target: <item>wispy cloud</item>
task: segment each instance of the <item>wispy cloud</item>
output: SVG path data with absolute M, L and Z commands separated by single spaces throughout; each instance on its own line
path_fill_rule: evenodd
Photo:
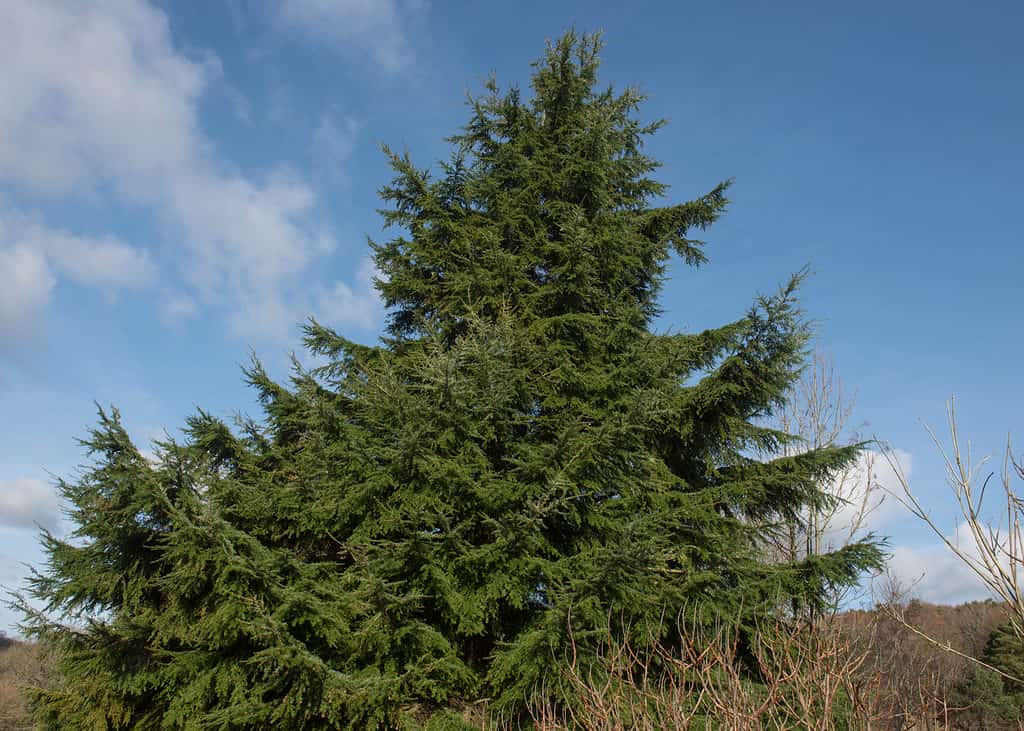
M 357 273 L 355 285 L 351 286 L 344 282 L 335 282 L 331 287 L 321 290 L 316 297 L 316 311 L 318 319 L 328 325 L 351 324 L 368 329 L 374 326 L 380 318 L 381 310 L 380 300 L 373 285 L 374 279 L 381 279 L 382 275 L 375 267 L 371 258 L 363 259 Z
M 59 278 L 64 277 L 78 284 L 98 289 L 111 299 L 121 290 L 143 288 L 155 280 L 157 270 L 148 253 L 109 235 L 94 237 L 77 235 L 63 229 L 47 226 L 8 206 L 0 208 L 0 321 L 0 348 L 27 342 L 43 333 L 44 313 Z
M 318 209 L 317 194 L 308 182 L 294 173 L 273 170 L 262 176 L 244 176 L 218 158 L 214 143 L 202 132 L 198 108 L 201 95 L 221 72 L 218 62 L 192 59 L 175 48 L 165 15 L 143 0 L 67 3 L 50 0 L 15 0 L 5 7 L 5 22 L 0 25 L 0 83 L 6 92 L 0 110 L 0 181 L 36 195 L 67 197 L 88 190 L 149 211 L 178 244 L 166 251 L 176 270 L 161 272 L 165 291 L 186 290 L 168 298 L 163 310 L 179 316 L 201 305 L 225 307 L 232 327 L 239 335 L 263 339 L 286 337 L 314 303 L 298 282 L 316 260 L 335 249 L 334 235 Z M 1 323 L 44 306 L 57 275 L 102 288 L 155 279 L 157 273 L 149 254 L 113 237 L 88 238 L 41 225 L 31 247 L 1 242 L 9 259 L 17 256 L 22 286 L 17 298 L 0 316 Z
M 279 7 L 280 18 L 284 26 L 312 40 L 325 44 L 350 57 L 368 59 L 385 73 L 395 73 L 409 66 L 414 58 L 406 27 L 407 17 L 421 7 L 422 3 L 397 0 L 284 0 Z
M 199 309 L 198 303 L 188 294 L 179 292 L 166 295 L 160 303 L 160 315 L 165 324 L 175 324 L 192 317 L 198 313 Z
M 144 288 L 156 278 L 156 267 L 147 252 L 109 235 L 95 237 L 76 235 L 62 229 L 51 227 L 29 220 L 15 212 L 0 213 L 0 244 L 31 250 L 44 257 L 52 270 L 79 284 L 97 288 L 112 296 L 119 290 Z
M 37 524 L 52 530 L 56 527 L 58 516 L 58 499 L 54 488 L 39 480 L 28 478 L 0 479 L 0 524 L 14 528 L 33 528 Z
M 34 340 L 38 337 L 43 317 L 56 281 L 44 257 L 39 252 L 22 245 L 0 245 L 0 351 L 13 344 Z
M 354 151 L 361 125 L 353 116 L 341 114 L 337 109 L 332 109 L 322 114 L 312 137 L 312 153 L 317 165 L 330 174 L 342 169 Z

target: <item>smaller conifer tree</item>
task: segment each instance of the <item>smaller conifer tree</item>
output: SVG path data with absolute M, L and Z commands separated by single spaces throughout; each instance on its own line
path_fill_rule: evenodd
M 1010 623 L 1006 623 L 993 630 L 980 659 L 987 667 L 974 663 L 967 664 L 964 675 L 951 696 L 950 705 L 957 709 L 956 714 L 957 721 L 965 727 L 987 730 L 1016 729 L 1024 720 L 1024 683 L 1012 679 L 1024 679 L 1024 644 Z

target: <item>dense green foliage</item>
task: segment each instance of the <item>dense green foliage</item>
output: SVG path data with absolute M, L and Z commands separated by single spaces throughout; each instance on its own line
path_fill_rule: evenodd
M 51 561 L 30 587 L 48 611 L 28 617 L 30 631 L 61 648 L 61 684 L 36 694 L 38 716 L 57 728 L 328 728 L 414 725 L 435 710 L 486 696 L 509 708 L 540 688 L 572 646 L 582 659 L 606 632 L 668 642 L 678 613 L 751 619 L 814 604 L 880 562 L 879 548 L 869 540 L 789 566 L 763 560 L 757 546 L 769 522 L 796 519 L 802 507 L 829 499 L 820 485 L 856 457 L 858 447 L 827 448 L 765 462 L 788 436 L 762 425 L 800 369 L 807 334 L 793 299 L 798 278 L 733 322 L 705 332 L 658 334 L 651 328 L 670 255 L 700 265 L 706 253 L 695 236 L 726 209 L 726 182 L 688 203 L 656 206 L 667 190 L 650 176 L 659 165 L 643 153 L 643 140 L 661 125 L 636 121 L 641 94 L 597 87 L 599 39 L 568 34 L 535 65 L 532 99 L 489 83 L 436 177 L 388 151 L 396 177 L 382 192 L 386 222 L 400 231 L 395 240 L 374 246 L 381 293 L 390 311 L 388 333 L 376 347 L 357 345 L 314 321 L 306 329 L 306 345 L 322 364 L 279 385 L 256 363 L 246 373 L 265 407 L 264 417 L 230 426 L 202 411 L 188 422 L 184 440 L 160 444 L 156 463 L 141 456 L 112 411 L 85 441 L 95 465 L 61 488 L 77 527 L 71 538 L 44 537 Z
M 981 659 L 988 667 L 972 663 L 951 697 L 951 705 L 957 709 L 956 718 L 960 728 L 986 730 L 1017 729 L 1024 718 L 1024 682 L 1017 682 L 1009 678 L 1024 679 L 1024 643 L 1014 632 L 1012 624 L 1006 623 L 995 629 L 989 638 Z

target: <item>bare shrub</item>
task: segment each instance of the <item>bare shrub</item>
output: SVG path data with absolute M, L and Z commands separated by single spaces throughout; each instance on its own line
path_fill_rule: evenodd
M 822 487 L 833 499 L 830 503 L 807 506 L 794 520 L 783 520 L 770 531 L 765 549 L 768 559 L 793 562 L 834 551 L 864 537 L 869 516 L 881 506 L 885 495 L 874 476 L 877 452 L 864 449 L 857 461 L 832 476 Z M 845 388 L 831 357 L 815 350 L 803 375 L 789 390 L 785 403 L 776 416 L 774 426 L 795 438 L 781 447 L 778 456 L 790 456 L 842 444 L 851 445 L 859 443 L 855 430 L 850 427 L 856 400 Z M 836 608 L 849 598 L 847 589 L 843 589 L 829 599 Z
M 1024 502 L 1015 483 L 1024 480 L 1024 465 L 1015 457 L 1009 437 L 1003 453 L 999 474 L 986 468 L 990 458 L 975 459 L 970 442 L 962 439 L 958 428 L 954 400 L 947 401 L 947 419 L 950 444 L 947 448 L 930 427 L 925 426 L 944 462 L 947 482 L 961 521 L 957 531 L 950 533 L 940 527 L 929 509 L 915 494 L 893 448 L 884 448 L 883 453 L 896 474 L 900 484 L 900 491 L 894 494 L 914 515 L 931 529 L 954 555 L 974 572 L 997 600 L 1005 606 L 1015 633 L 1024 640 L 1024 603 L 1022 570 L 1024 566 Z M 985 499 L 997 493 L 995 510 Z M 998 483 L 998 488 L 990 489 L 992 482 Z
M 825 624 L 789 626 L 783 623 L 759 628 L 748 637 L 731 623 L 704 630 L 691 623 L 680 623 L 677 646 L 658 645 L 640 651 L 629 643 L 607 642 L 602 649 L 597 669 L 572 655 L 560 680 L 564 695 L 573 699 L 564 706 L 541 702 L 531 709 L 536 728 L 545 731 L 568 729 L 603 731 L 712 728 L 730 730 L 798 728 L 816 731 L 870 727 L 879 721 L 872 703 L 879 680 L 864 672 L 871 648 L 857 646 L 850 634 L 829 620 Z
M 30 729 L 35 727 L 30 720 L 25 696 L 22 689 L 26 686 L 44 687 L 48 676 L 48 666 L 44 655 L 36 644 L 14 640 L 6 637 L 0 637 L 0 728 L 15 731 L 21 729 Z

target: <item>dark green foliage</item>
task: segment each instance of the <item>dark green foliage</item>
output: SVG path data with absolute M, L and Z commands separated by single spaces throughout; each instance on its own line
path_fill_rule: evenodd
M 802 364 L 806 334 L 794 298 L 799 276 L 734 322 L 700 333 L 660 334 L 650 331 L 670 255 L 697 266 L 706 256 L 696 235 L 725 211 L 728 182 L 685 204 L 657 206 L 666 187 L 650 177 L 659 164 L 643 154 L 643 139 L 661 125 L 636 121 L 640 92 L 597 87 L 599 40 L 570 33 L 552 45 L 535 69 L 531 100 L 489 83 L 437 178 L 388 151 L 396 179 L 382 191 L 385 220 L 403 233 L 373 250 L 384 277 L 377 285 L 391 312 L 387 337 L 376 347 L 356 345 L 314 321 L 306 329 L 306 346 L 325 364 L 280 386 L 256 364 L 246 373 L 265 407 L 264 418 L 231 428 L 202 411 L 189 421 L 184 441 L 161 444 L 158 464 L 149 464 L 129 441 L 115 414 L 105 415 L 87 444 L 96 466 L 62 489 L 78 528 L 70 540 L 44 536 L 51 563 L 32 583 L 31 594 L 47 603 L 47 615 L 29 616 L 29 631 L 61 647 L 63 684 L 35 696 L 39 717 L 60 728 L 328 728 L 413 725 L 436 709 L 487 696 L 510 708 L 540 688 L 572 645 L 584 660 L 610 625 L 616 636 L 664 642 L 679 611 L 760 620 L 784 607 L 812 606 L 881 561 L 878 546 L 868 541 L 791 566 L 763 562 L 756 547 L 767 523 L 798 517 L 801 507 L 829 500 L 820 486 L 857 455 L 857 448 L 828 448 L 766 462 L 757 459 L 790 437 L 762 425 Z
M 432 715 L 424 727 L 424 731 L 476 731 L 480 728 L 480 724 L 473 724 L 468 722 L 457 712 L 453 710 L 444 710 Z
M 1016 633 L 1012 623 L 1005 623 L 994 630 L 989 638 L 982 658 L 985 662 L 999 670 L 1007 676 L 1018 679 L 1018 682 L 1004 677 L 1004 683 L 1007 693 L 1017 694 L 1024 700 L 1024 642 Z
M 956 715 L 958 727 L 968 729 L 987 730 L 1018 729 L 1020 721 L 1024 721 L 1024 683 L 1010 679 L 1017 678 L 1024 682 L 1024 642 L 1016 635 L 1011 624 L 1007 623 L 996 628 L 990 636 L 981 660 L 995 670 L 972 663 L 968 667 L 964 677 L 955 689 L 951 699 L 951 705 L 958 709 Z

